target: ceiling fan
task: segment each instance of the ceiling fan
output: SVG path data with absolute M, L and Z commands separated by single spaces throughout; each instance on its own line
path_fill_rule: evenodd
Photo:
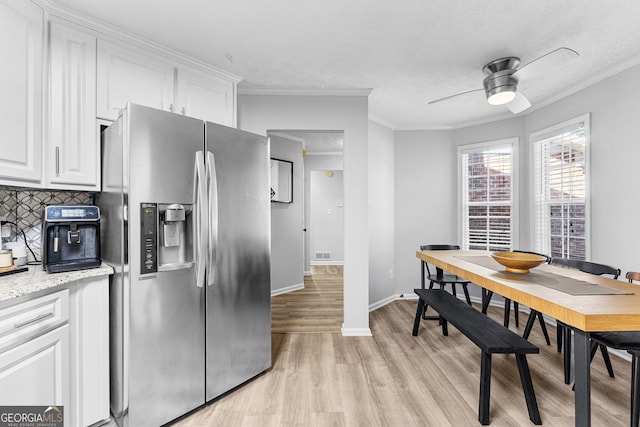
M 486 76 L 483 81 L 483 88 L 467 91 L 430 101 L 428 104 L 433 104 L 473 92 L 484 91 L 490 105 L 505 105 L 513 114 L 517 114 L 531 107 L 531 103 L 527 98 L 517 87 L 519 82 L 530 78 L 548 71 L 579 55 L 576 51 L 565 47 L 561 47 L 537 58 L 519 68 L 520 61 L 519 57 L 506 57 L 497 59 L 490 62 L 483 67 L 483 72 Z

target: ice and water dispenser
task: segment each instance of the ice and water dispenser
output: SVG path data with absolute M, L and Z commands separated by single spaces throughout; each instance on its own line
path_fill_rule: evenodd
M 140 268 L 141 274 L 151 273 L 189 268 L 194 265 L 194 257 L 192 239 L 192 205 L 172 204 L 142 203 L 140 207 L 141 219 L 141 245 Z

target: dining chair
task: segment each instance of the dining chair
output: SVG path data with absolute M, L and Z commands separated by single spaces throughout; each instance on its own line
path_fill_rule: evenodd
M 628 279 L 629 283 L 633 283 L 633 281 L 640 281 L 640 272 L 635 272 L 629 271 L 628 273 L 627 271 L 625 278 Z
M 467 304 L 472 305 L 471 302 L 468 287 L 469 281 L 465 279 L 461 278 L 454 274 L 446 273 L 440 268 L 436 266 L 436 273 L 432 275 L 428 263 L 424 261 L 421 261 L 421 288 L 425 289 L 427 279 L 429 282 L 428 288 L 432 289 L 436 283 L 441 289 L 445 289 L 447 284 L 451 285 L 453 295 L 457 296 L 456 286 L 461 284 Z M 438 250 L 458 250 L 461 248 L 457 245 L 428 244 L 419 246 L 421 251 Z M 425 303 L 423 314 L 422 312 L 422 319 L 440 319 L 440 316 L 426 316 L 427 306 Z
M 523 337 L 527 340 L 537 317 L 538 319 L 543 333 L 543 334 L 548 345 L 550 345 L 550 340 L 542 314 L 537 311 L 538 316 L 536 316 L 532 310 L 530 313 L 525 329 Z M 510 316 L 510 307 L 513 303 L 515 325 L 519 328 L 519 303 L 503 297 L 505 301 L 504 306 L 504 321 L 503 319 L 504 326 L 508 328 Z M 493 291 L 486 291 L 486 295 L 483 296 L 482 312 L 486 315 L 488 307 L 493 295 Z M 541 256 L 546 259 L 545 263 L 550 263 L 553 258 L 547 255 L 535 252 L 522 250 L 513 250 L 513 252 L 533 254 Z
M 630 426 L 638 426 L 640 422 L 640 331 L 623 331 L 619 332 L 599 332 L 591 333 L 591 339 L 593 343 L 620 350 L 624 350 L 632 355 L 631 390 L 630 419 Z M 640 280 L 640 272 L 627 272 L 626 277 L 630 284 Z M 592 349 L 592 358 L 595 353 Z
M 620 269 L 612 266 L 580 260 L 557 258 L 553 258 L 552 265 L 558 265 L 567 268 L 576 269 L 588 273 L 596 275 L 610 275 L 614 280 L 618 278 L 621 273 Z M 557 341 L 558 351 L 564 351 L 564 362 L 565 384 L 570 384 L 571 360 L 571 329 L 564 323 L 557 321 Z M 612 365 L 606 345 L 592 340 L 591 343 L 591 360 L 599 348 L 605 363 L 609 376 L 613 378 L 614 374 Z

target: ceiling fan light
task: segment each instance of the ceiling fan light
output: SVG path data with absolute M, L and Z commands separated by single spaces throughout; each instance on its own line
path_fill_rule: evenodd
M 515 85 L 511 86 L 502 86 L 494 89 L 487 93 L 487 99 L 489 104 L 494 105 L 502 105 L 506 104 L 510 102 L 515 98 L 517 89 Z

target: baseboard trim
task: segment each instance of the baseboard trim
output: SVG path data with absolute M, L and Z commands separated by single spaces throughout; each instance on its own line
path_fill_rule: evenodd
M 370 328 L 345 328 L 343 323 L 342 329 L 341 327 L 342 336 L 372 336 L 372 334 Z
M 336 265 L 344 265 L 344 261 L 314 261 L 316 260 L 310 262 L 311 267 L 312 266 L 316 265 L 317 266 Z
M 304 289 L 304 283 L 300 283 L 302 284 L 298 284 L 274 290 L 271 291 L 271 297 L 291 292 L 298 290 Z
M 369 305 L 369 312 L 373 311 L 386 305 L 398 299 L 399 295 L 393 295 L 374 303 Z

